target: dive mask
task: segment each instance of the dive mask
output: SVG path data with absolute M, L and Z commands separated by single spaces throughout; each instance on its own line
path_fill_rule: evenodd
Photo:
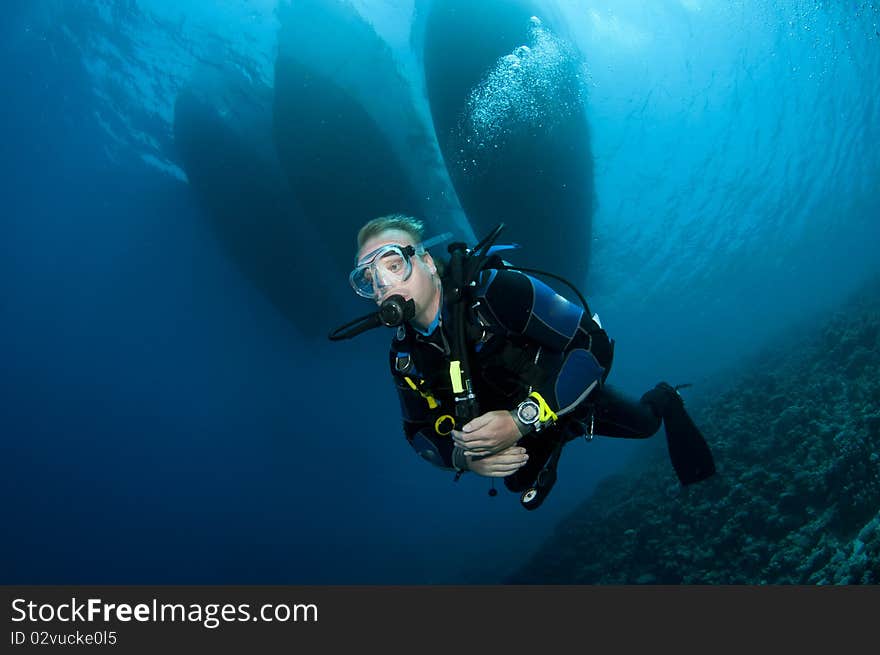
M 350 284 L 357 294 L 365 298 L 374 299 L 378 297 L 381 290 L 387 288 L 392 287 L 408 280 L 412 273 L 412 264 L 411 257 L 416 254 L 424 254 L 424 248 L 417 248 L 411 245 L 403 246 L 396 244 L 388 244 L 366 255 L 362 262 L 351 273 L 349 277 Z
M 380 296 L 383 289 L 389 288 L 407 281 L 412 273 L 412 256 L 417 255 L 423 255 L 428 248 L 451 238 L 452 234 L 448 232 L 414 245 L 403 246 L 398 244 L 388 244 L 373 251 L 364 256 L 349 276 L 349 280 L 352 287 L 359 296 L 374 300 Z

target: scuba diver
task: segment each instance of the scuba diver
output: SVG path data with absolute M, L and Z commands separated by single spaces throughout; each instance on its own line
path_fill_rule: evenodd
M 440 468 L 455 472 L 456 481 L 466 470 L 490 478 L 502 477 L 508 490 L 520 494 L 521 505 L 530 510 L 540 507 L 555 483 L 557 464 L 564 444 L 583 435 L 589 441 L 596 435 L 626 438 L 648 438 L 664 423 L 671 463 L 682 486 L 702 481 L 715 473 L 714 459 L 701 433 L 686 412 L 678 389 L 662 381 L 636 401 L 605 384 L 612 365 L 614 344 L 575 287 L 583 308 L 571 302 L 528 272 L 559 278 L 549 273 L 514 268 L 496 254 L 509 247 L 492 245 L 503 224 L 472 250 L 461 243 L 449 245 L 450 262 L 441 264 L 426 250 L 447 236 L 423 241 L 424 223 L 418 218 L 397 214 L 369 220 L 357 234 L 358 253 L 349 281 L 357 294 L 378 304 L 380 310 L 331 331 L 330 340 L 344 339 L 381 325 L 395 328 L 390 351 L 390 370 L 398 391 L 406 440 L 423 459 Z

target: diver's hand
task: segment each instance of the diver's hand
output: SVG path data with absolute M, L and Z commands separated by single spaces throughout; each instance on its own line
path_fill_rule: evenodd
M 463 449 L 465 455 L 480 456 L 496 454 L 514 445 L 521 436 L 519 428 L 511 413 L 506 410 L 494 410 L 486 413 L 473 419 L 462 427 L 461 431 L 453 430 L 452 434 L 455 444 Z
M 528 460 L 528 455 L 523 447 L 510 447 L 498 453 L 478 458 L 467 457 L 468 470 L 486 477 L 505 477 L 510 475 L 526 464 Z

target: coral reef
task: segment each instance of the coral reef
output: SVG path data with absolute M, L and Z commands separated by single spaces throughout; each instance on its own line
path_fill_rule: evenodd
M 719 474 L 704 482 L 684 489 L 675 482 L 661 438 L 626 470 L 602 482 L 582 506 L 558 526 L 555 535 L 507 582 L 530 584 L 871 584 L 880 583 L 880 351 L 880 280 L 873 280 L 835 312 L 766 348 L 733 377 L 722 394 L 689 410 L 709 441 L 716 459 Z

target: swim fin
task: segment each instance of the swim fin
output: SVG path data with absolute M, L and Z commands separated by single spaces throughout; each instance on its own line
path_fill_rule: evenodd
M 520 494 L 520 501 L 523 507 L 528 510 L 534 510 L 541 506 L 557 481 L 557 467 L 565 441 L 562 435 L 544 438 L 532 433 L 523 437 L 519 444 L 526 448 L 529 454 L 529 462 L 524 466 L 504 479 L 504 484 L 509 490 Z
M 534 482 L 530 487 L 523 491 L 520 497 L 520 501 L 523 507 L 528 510 L 534 510 L 541 506 L 557 481 L 557 468 L 564 442 L 562 439 L 559 439 L 546 463 L 537 476 Z
M 682 485 L 688 485 L 710 478 L 716 471 L 713 456 L 703 436 L 685 409 L 683 401 L 676 388 L 662 381 L 642 397 L 642 401 L 653 405 L 662 418 L 665 429 L 670 459 L 677 476 Z

